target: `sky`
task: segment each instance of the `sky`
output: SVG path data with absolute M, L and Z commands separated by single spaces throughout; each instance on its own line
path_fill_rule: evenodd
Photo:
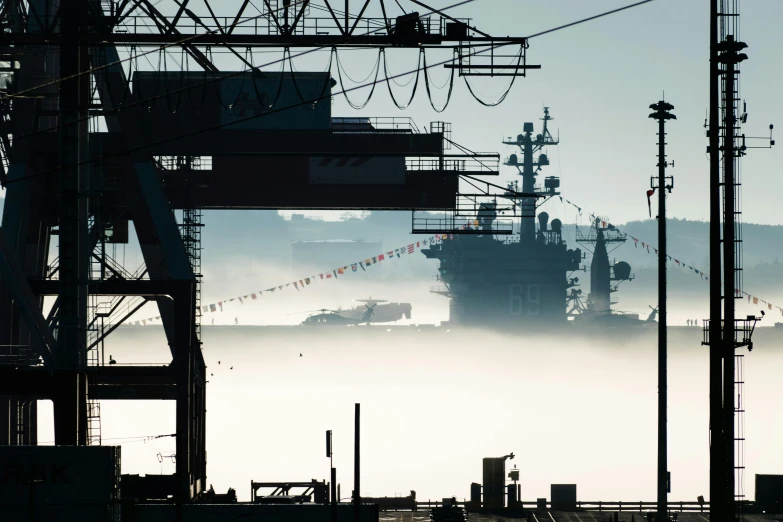
M 409 116 L 421 126 L 435 120 L 452 121 L 454 140 L 476 151 L 497 151 L 504 157 L 513 152 L 501 144 L 503 137 L 520 134 L 523 122 L 532 121 L 538 130 L 543 106 L 550 107 L 555 132 L 560 131 L 561 145 L 548 151 L 552 164 L 545 173 L 561 176 L 563 195 L 619 223 L 643 218 L 646 214 L 645 192 L 657 165 L 657 124 L 648 118 L 650 105 L 663 97 L 674 105 L 677 119 L 667 127 L 668 159 L 674 161 L 675 188 L 669 199 L 669 216 L 706 220 L 708 216 L 708 164 L 704 124 L 708 101 L 708 5 L 706 1 L 657 0 L 645 5 L 529 40 L 528 62 L 543 66 L 517 81 L 505 101 L 499 107 L 487 108 L 474 101 L 458 77 L 452 102 L 443 114 L 435 114 L 422 91 L 408 111 L 398 111 L 392 104 L 382 88 L 364 111 L 354 111 L 337 95 L 333 107 L 334 115 Z M 773 0 L 755 0 L 741 3 L 742 40 L 747 43 L 749 60 L 742 64 L 741 97 L 747 101 L 749 118 L 744 130 L 748 136 L 768 136 L 768 125 L 783 122 L 783 100 L 778 93 L 783 74 L 778 64 L 783 42 L 778 22 L 783 18 L 783 3 Z M 475 26 L 494 35 L 524 36 L 633 3 L 613 0 L 553 0 L 545 2 L 510 0 L 479 0 L 448 12 L 456 17 L 472 17 Z M 751 150 L 743 164 L 744 222 L 783 224 L 776 200 L 766 194 L 782 191 L 781 148 Z M 476 92 L 491 98 L 505 90 L 505 78 L 475 82 Z M 374 62 L 374 55 L 345 66 L 354 79 L 365 78 Z M 447 81 L 446 71 L 436 69 L 431 73 L 436 84 Z M 446 93 L 433 91 L 438 106 Z M 449 1 L 437 1 L 432 7 L 451 5 Z M 405 69 L 402 57 L 394 72 Z M 514 174 L 505 170 L 503 179 L 511 179 Z M 402 98 L 402 89 L 395 87 L 396 96 Z M 415 68 L 409 57 L 407 69 Z

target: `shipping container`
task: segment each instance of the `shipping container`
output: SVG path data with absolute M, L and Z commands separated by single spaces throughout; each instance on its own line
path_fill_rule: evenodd
M 5 513 L 1 520 L 52 521 L 117 521 L 120 469 L 120 448 L 107 446 L 0 446 L 0 513 Z

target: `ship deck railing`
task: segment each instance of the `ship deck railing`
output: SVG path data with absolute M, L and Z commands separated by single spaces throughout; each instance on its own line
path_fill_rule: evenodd
M 451 295 L 449 288 L 444 285 L 437 285 L 433 286 L 430 286 L 430 290 L 429 288 L 430 293 L 432 293 L 447 296 Z
M 417 234 L 431 234 L 486 235 L 509 235 L 513 233 L 513 221 L 510 219 L 496 219 L 488 230 L 481 227 L 475 218 L 464 217 L 448 215 L 442 218 L 424 217 L 418 217 L 414 215 L 412 225 L 412 233 Z
M 469 175 L 491 176 L 495 176 L 499 175 L 499 155 L 495 153 L 475 153 L 471 154 L 444 154 L 441 158 L 425 157 L 410 157 L 406 158 L 406 171 L 441 171 L 452 172 Z
M 389 133 L 420 134 L 422 132 L 412 118 L 408 117 L 358 117 L 354 118 L 342 117 L 333 117 L 331 120 L 331 128 L 332 132 L 343 134 L 370 133 Z

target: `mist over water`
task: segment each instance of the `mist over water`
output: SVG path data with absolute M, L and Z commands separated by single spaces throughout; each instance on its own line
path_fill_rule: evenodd
M 655 498 L 657 382 L 656 328 L 607 336 L 561 333 L 548 336 L 409 327 L 264 328 L 245 326 L 205 326 L 203 334 L 209 384 L 207 388 L 207 440 L 208 480 L 219 492 L 234 486 L 241 500 L 249 500 L 249 481 L 298 481 L 328 478 L 329 461 L 325 457 L 324 430 L 334 430 L 334 458 L 343 497 L 349 497 L 353 481 L 353 403 L 362 404 L 362 495 L 394 495 L 416 490 L 419 498 L 468 497 L 470 482 L 481 482 L 481 458 L 515 453 L 514 465 L 521 469 L 522 496 L 526 500 L 549 496 L 550 483 L 577 483 L 580 500 L 651 500 Z M 708 493 L 708 355 L 698 328 L 671 328 L 669 352 L 669 458 L 672 481 L 671 500 L 693 500 Z M 777 372 L 783 362 L 780 329 L 762 328 L 756 332 L 756 348 L 745 359 L 746 495 L 753 499 L 753 474 L 783 472 L 778 410 L 783 398 Z M 105 445 L 120 437 L 174 433 L 174 402 L 102 402 L 102 430 Z M 128 327 L 114 333 L 107 349 L 120 364 L 171 361 L 161 327 Z M 173 473 L 173 437 L 123 444 L 123 473 Z M 51 431 L 51 418 L 42 407 L 42 432 Z

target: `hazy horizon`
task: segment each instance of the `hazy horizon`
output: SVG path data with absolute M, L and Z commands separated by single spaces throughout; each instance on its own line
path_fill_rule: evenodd
M 241 499 L 249 499 L 249 481 L 328 480 L 328 460 L 324 455 L 324 430 L 334 430 L 335 462 L 344 498 L 351 492 L 353 461 L 353 403 L 362 403 L 362 495 L 391 496 L 415 490 L 420 498 L 468 497 L 470 482 L 481 482 L 481 458 L 515 453 L 514 463 L 521 469 L 522 498 L 548 497 L 550 483 L 577 483 L 580 500 L 655 500 L 657 382 L 656 329 L 640 330 L 633 336 L 512 335 L 480 331 L 351 329 L 300 329 L 283 331 L 206 327 L 203 336 L 209 383 L 207 387 L 207 480 L 219 492 L 233 486 Z M 698 494 L 708 498 L 708 429 L 707 348 L 700 345 L 701 333 L 697 328 L 671 330 L 669 350 L 669 458 L 672 481 L 671 501 L 695 501 Z M 783 398 L 775 370 L 783 361 L 783 351 L 775 349 L 782 334 L 771 328 L 758 331 L 755 350 L 745 358 L 746 493 L 753 498 L 753 474 L 781 472 L 783 455 L 778 443 L 779 422 L 773 414 Z M 101 419 L 105 445 L 116 438 L 174 433 L 174 402 L 102 402 Z M 114 333 L 106 351 L 122 364 L 169 362 L 162 328 L 123 328 Z M 123 443 L 123 473 L 173 473 L 173 438 Z M 41 441 L 51 434 L 50 403 L 40 409 Z

